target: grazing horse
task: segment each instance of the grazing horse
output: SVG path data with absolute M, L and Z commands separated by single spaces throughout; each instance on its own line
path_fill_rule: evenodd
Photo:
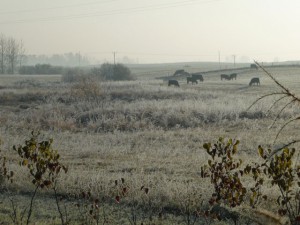
M 229 75 L 225 74 L 221 74 L 221 80 L 225 79 L 226 80 L 231 80 L 231 77 Z
M 250 64 L 250 68 L 257 69 L 258 69 L 258 66 L 255 64 Z
M 172 75 L 174 76 L 181 75 L 186 72 L 182 69 L 178 70 L 176 70 L 174 74 Z
M 172 86 L 171 85 L 175 86 L 180 87 L 178 81 L 176 80 L 169 80 L 168 82 L 168 86 Z
M 197 79 L 196 79 L 193 77 L 187 77 L 187 83 L 188 85 L 190 81 L 192 84 L 198 84 Z
M 249 84 L 249 86 L 252 86 L 253 84 L 260 85 L 260 81 L 259 78 L 255 77 L 256 78 L 252 78 Z
M 235 81 L 237 77 L 237 73 L 232 73 L 231 75 L 230 73 L 230 78 L 231 80 L 235 79 Z
M 202 82 L 204 81 L 203 76 L 200 74 L 192 74 L 192 78 L 196 80 L 198 80 Z

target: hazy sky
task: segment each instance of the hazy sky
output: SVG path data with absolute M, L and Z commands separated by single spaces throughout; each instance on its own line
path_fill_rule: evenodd
M 294 0 L 150 0 L 50 0 L 0 0 L 0 33 L 23 41 L 27 54 L 60 54 L 70 52 L 79 52 L 83 55 L 101 60 L 113 61 L 113 52 L 116 52 L 116 61 L 121 61 L 126 57 L 135 62 L 144 63 L 161 62 L 196 61 L 219 61 L 219 52 L 221 61 L 229 61 L 236 57 L 236 62 L 257 60 L 262 61 L 273 61 L 300 60 L 300 0 Z

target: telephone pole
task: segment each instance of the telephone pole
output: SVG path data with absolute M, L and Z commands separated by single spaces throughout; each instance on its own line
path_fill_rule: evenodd
M 80 68 L 81 60 L 81 55 L 79 51 L 78 56 L 78 62 Z
M 114 62 L 114 66 L 115 64 L 115 60 L 116 52 L 113 52 Z
M 219 63 L 219 69 L 221 69 L 220 54 L 220 50 L 218 53 Z
M 235 68 L 235 63 L 236 55 L 232 55 L 233 57 L 234 62 L 234 66 Z

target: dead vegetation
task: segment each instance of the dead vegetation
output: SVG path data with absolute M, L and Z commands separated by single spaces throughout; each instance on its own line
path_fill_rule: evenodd
M 262 77 L 260 87 L 248 87 L 249 79 L 253 74 L 249 72 L 238 76 L 237 80 L 228 85 L 221 82 L 218 75 L 213 73 L 206 76 L 204 84 L 191 86 L 181 85 L 180 89 L 167 87 L 167 83 L 158 80 L 144 81 L 102 82 L 85 80 L 72 84 L 64 84 L 52 82 L 46 84 L 39 81 L 40 85 L 21 87 L 15 82 L 0 91 L 0 136 L 4 142 L 2 148 L 7 155 L 12 168 L 16 171 L 15 178 L 16 182 L 10 186 L 11 190 L 17 190 L 21 193 L 30 192 L 30 181 L 22 175 L 22 171 L 17 164 L 17 159 L 11 150 L 12 146 L 24 142 L 31 130 L 39 130 L 43 136 L 53 138 L 55 147 L 60 150 L 62 161 L 69 166 L 69 173 L 60 178 L 60 194 L 65 197 L 69 192 L 91 191 L 103 199 L 102 210 L 107 212 L 106 218 L 111 224 L 120 223 L 125 224 L 154 221 L 158 224 L 176 224 L 209 223 L 214 221 L 205 221 L 205 217 L 195 217 L 194 211 L 200 207 L 199 202 L 208 200 L 210 196 L 210 184 L 200 179 L 200 168 L 208 159 L 202 147 L 204 143 L 222 136 L 237 137 L 241 142 L 239 156 L 244 159 L 254 160 L 256 156 L 256 147 L 260 144 L 272 145 L 274 137 L 286 119 L 295 116 L 300 111 L 297 106 L 287 105 L 278 117 L 276 112 L 282 110 L 282 105 L 273 105 L 274 98 L 263 99 L 250 109 L 246 110 L 258 97 L 276 89 L 272 82 Z M 292 89 L 300 83 L 297 79 L 298 68 L 285 69 L 283 74 L 278 70 L 279 78 Z M 127 186 L 131 191 L 129 195 L 120 199 L 120 204 L 115 205 L 115 180 L 125 179 Z M 276 144 L 284 143 L 291 139 L 291 135 L 297 133 L 297 126 L 290 125 L 286 128 L 289 132 L 283 132 Z M 275 117 L 277 122 L 271 130 L 267 130 Z M 149 195 L 139 189 L 143 186 L 149 189 Z M 46 193 L 37 197 L 48 201 Z M 230 218 L 223 224 L 232 223 Z M 5 199 L 8 195 L 4 193 L 1 197 Z M 38 215 L 33 215 L 33 219 L 39 219 Z M 121 209 L 123 213 L 113 214 Z M 47 213 L 43 212 L 44 217 L 39 217 L 45 219 Z M 55 225 L 60 222 L 52 220 Z M 203 209 L 209 206 L 202 204 Z M 274 111 L 268 111 L 271 106 Z M 9 203 L 5 202 L 6 209 Z

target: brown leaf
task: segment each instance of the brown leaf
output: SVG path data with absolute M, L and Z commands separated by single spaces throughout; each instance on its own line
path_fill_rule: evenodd
M 120 203 L 120 196 L 116 196 L 115 199 L 117 203 Z

